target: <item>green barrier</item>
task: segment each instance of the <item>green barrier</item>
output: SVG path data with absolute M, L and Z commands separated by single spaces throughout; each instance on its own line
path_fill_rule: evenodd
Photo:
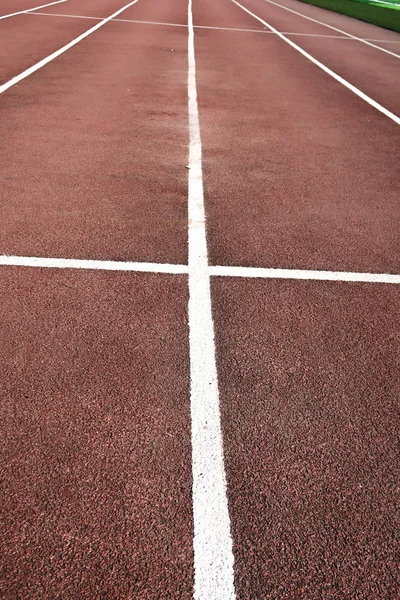
M 317 6 L 367 22 L 395 31 L 400 32 L 400 0 L 299 0 L 305 3 Z M 384 5 L 382 1 L 389 2 L 389 5 Z

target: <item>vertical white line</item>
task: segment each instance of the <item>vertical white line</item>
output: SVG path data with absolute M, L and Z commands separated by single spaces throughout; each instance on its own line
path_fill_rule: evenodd
M 188 262 L 189 276 L 189 333 L 190 355 L 192 443 L 194 543 L 194 567 L 195 573 L 194 596 L 195 600 L 234 600 L 233 552 L 227 501 L 219 404 L 219 399 L 212 314 L 206 237 L 202 174 L 201 142 L 197 98 L 192 7 L 192 0 L 188 2 L 188 96 L 190 141 L 189 158 L 189 200 L 188 204 L 189 236 Z

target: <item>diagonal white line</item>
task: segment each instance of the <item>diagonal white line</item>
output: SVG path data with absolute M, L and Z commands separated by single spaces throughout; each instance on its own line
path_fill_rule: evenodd
M 318 20 L 305 15 L 280 4 L 271 0 L 263 0 L 269 3 L 303 18 L 338 32 L 350 38 L 358 41 L 395 57 L 400 59 L 400 55 L 392 52 L 386 49 L 376 45 L 366 40 L 353 35 L 340 29 Z
M 381 283 L 400 284 L 400 275 L 379 273 L 367 273 L 332 271 L 304 270 L 254 267 L 226 266 L 209 266 L 209 274 L 212 276 L 254 278 L 268 278 L 291 279 L 306 280 L 327 281 L 350 282 Z
M 62 3 L 68 1 L 66 0 L 56 0 L 56 1 L 43 5 L 34 7 L 30 9 L 25 9 L 25 10 L 12 13 L 1 16 L 0 15 L 0 20 L 1 20 L 12 17 L 17 15 L 30 13 L 32 11 L 39 10 L 39 9 L 48 7 L 57 4 Z
M 71 48 L 120 14 L 131 6 L 137 3 L 139 0 L 134 0 L 126 5 L 88 30 L 64 46 L 21 73 L 7 82 L 0 86 L 0 94 L 4 92 L 15 84 L 29 76 Z
M 51 258 L 12 256 L 4 255 L 0 257 L 0 266 L 14 266 L 44 268 L 71 269 L 103 270 L 118 271 L 127 271 L 153 273 L 180 274 L 188 274 L 188 269 L 187 265 L 158 263 L 134 262 L 129 262 L 105 260 L 67 259 L 57 258 Z
M 311 55 L 264 20 L 252 12 L 235 0 L 231 1 L 238 6 L 244 11 L 263 24 L 278 35 L 280 38 L 329 75 L 348 89 L 393 121 L 397 124 L 400 124 L 400 118 L 377 102 L 326 66 Z
M 192 0 L 188 2 L 188 99 L 190 140 L 189 151 L 189 199 L 188 203 L 189 265 L 189 303 L 188 307 L 191 392 L 192 461 L 193 487 L 194 551 L 194 600 L 231 600 L 235 599 L 232 542 L 227 501 L 219 402 L 219 395 L 215 351 L 206 237 L 202 171 L 202 152 L 197 97 Z

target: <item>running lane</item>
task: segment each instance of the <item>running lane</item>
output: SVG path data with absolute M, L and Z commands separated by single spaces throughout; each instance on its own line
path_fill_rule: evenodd
M 0 51 L 1 55 L 0 72 L 0 84 L 4 83 L 68 43 L 94 25 L 96 21 L 69 19 L 56 19 L 49 17 L 39 16 L 35 13 L 28 13 L 14 16 L 0 21 Z M 81 2 L 74 0 L 69 0 L 58 5 L 50 6 L 41 10 L 47 13 L 51 13 L 59 8 L 61 12 L 77 10 L 77 14 L 86 15 L 93 14 L 93 4 L 88 0 Z M 105 16 L 109 16 L 125 4 L 119 0 L 100 0 L 97 4 L 98 10 L 102 12 Z M 47 1 L 29 2 L 30 7 L 44 5 Z M 9 6 L 6 12 L 16 12 L 28 6 L 26 1 L 24 7 L 13 10 Z
M 303 18 L 264 0 L 244 0 L 241 4 L 279 31 L 295 32 L 304 31 L 308 36 L 287 36 L 311 55 L 385 107 L 400 116 L 400 52 L 394 48 L 388 49 L 397 55 L 393 56 L 360 42 L 341 39 L 343 34 L 328 29 L 322 25 Z M 372 34 L 369 24 L 360 22 L 359 28 L 362 39 Z M 342 15 L 344 21 L 342 29 L 346 30 L 346 22 L 355 20 Z M 300 10 L 304 4 L 299 1 L 298 6 Z M 385 30 L 379 28 L 373 28 L 382 31 L 384 36 Z M 331 37 L 319 37 L 328 35 Z
M 46 598 L 174 598 L 190 599 L 193 592 L 191 482 L 191 460 L 187 318 L 187 279 L 179 276 L 2 267 L 0 273 L 0 319 L 2 323 L 0 350 L 2 525 L 0 541 L 2 559 L 1 598 L 31 600 Z M 3 158 L 2 231 L 1 254 L 130 259 L 186 263 L 187 213 L 187 29 L 111 23 L 1 96 L 1 133 L 9 147 Z M 161 21 L 176 17 L 176 10 L 186 8 L 186 3 L 171 2 L 162 4 L 147 2 L 141 17 Z M 69 23 L 59 17 L 46 17 L 52 23 Z
M 235 583 L 238 600 L 269 598 L 295 600 L 371 598 L 392 599 L 398 589 L 396 562 L 398 519 L 397 483 L 400 473 L 397 459 L 399 416 L 396 400 L 400 391 L 397 345 L 399 289 L 395 286 L 325 282 L 213 278 L 212 291 L 226 472 L 235 561 Z M 218 264 L 399 273 L 397 219 L 397 126 L 317 68 L 273 34 L 195 30 L 198 89 L 203 146 L 204 179 L 210 263 Z M 249 29 L 248 16 L 232 3 L 195 2 L 195 25 Z
M 1 559 L 0 597 L 5 600 L 84 599 L 131 600 L 191 599 L 193 584 L 192 560 L 191 465 L 187 323 L 187 280 L 180 276 L 1 267 L 0 312 L 1 323 L 0 366 L 1 441 L 0 445 L 1 513 L 0 549 Z
M 7 140 L 7 153 L 3 159 L 2 227 L 0 237 L 0 253 L 4 254 L 182 263 L 187 263 L 187 28 L 140 25 L 132 23 L 110 22 L 77 45 L 3 94 L 0 99 L 2 115 L 0 128 L 2 138 Z M 158 20 L 176 17 L 176 11 L 187 9 L 186 3 L 169 0 L 160 13 L 156 9 L 160 3 L 150 1 L 143 4 L 140 15 L 145 20 Z
M 399 144 L 398 126 L 344 87 L 274 35 L 197 29 L 196 34 L 197 77 L 203 145 L 204 178 L 210 260 L 212 264 L 398 273 L 400 268 L 398 256 L 398 213 L 399 181 L 397 176 Z M 195 5 L 195 24 L 202 24 L 206 18 L 209 25 L 249 28 L 249 16 L 231 2 L 214 3 L 209 0 L 196 0 Z M 387 58 L 377 49 L 377 55 Z
M 32 13 L 22 14 L 0 21 L 0 52 L 1 56 L 0 71 L 0 84 L 4 83 L 68 43 L 92 27 L 98 22 L 112 14 L 130 2 L 118 0 L 100 0 L 96 2 L 89 0 L 82 2 L 78 0 L 68 0 L 65 2 L 44 8 Z M 187 7 L 184 2 L 162 2 L 158 0 L 147 1 L 139 0 L 139 2 L 119 15 L 119 19 L 150 20 L 154 17 L 161 22 L 169 22 L 187 24 Z M 47 2 L 32 2 L 30 6 L 38 6 Z M 5 13 L 18 12 L 9 6 Z M 29 7 L 26 2 L 22 9 Z
M 400 390 L 398 345 L 400 325 L 398 316 L 399 286 L 327 282 L 217 279 L 212 282 L 225 458 L 235 559 L 235 581 L 238 600 L 260 599 L 311 600 L 330 598 L 341 600 L 372 598 L 393 600 L 399 591 L 398 557 L 399 504 L 398 485 L 400 474 L 398 456 L 400 419 L 398 405 Z
M 398 53 L 399 53 L 400 47 L 396 45 L 400 43 L 400 34 L 394 31 L 388 30 L 347 16 L 296 0 L 272 0 L 278 4 L 324 23 L 358 37 L 368 39 L 372 41 L 376 44 Z M 334 31 L 325 28 L 325 35 L 335 35 Z

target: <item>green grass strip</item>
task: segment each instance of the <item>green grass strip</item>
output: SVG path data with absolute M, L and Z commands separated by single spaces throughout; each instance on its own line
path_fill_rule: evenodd
M 343 0 L 299 0 L 305 3 L 317 6 L 339 13 L 364 21 L 395 31 L 400 32 L 400 11 L 393 8 L 367 4 L 361 1 Z

